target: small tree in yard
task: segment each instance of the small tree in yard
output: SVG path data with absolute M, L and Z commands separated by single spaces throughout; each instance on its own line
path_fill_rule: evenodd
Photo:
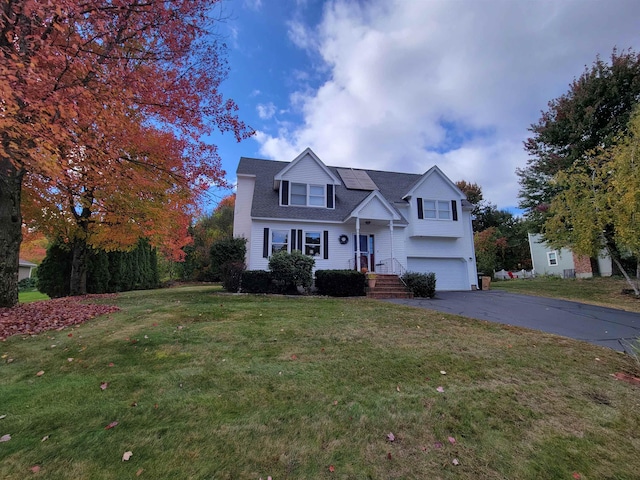
M 228 263 L 244 263 L 246 254 L 246 244 L 247 240 L 244 238 L 229 238 L 217 241 L 211 246 L 210 253 L 210 264 L 211 278 L 215 281 L 221 280 L 224 265 Z
M 312 271 L 315 264 L 315 259 L 309 256 L 305 256 L 298 249 L 290 253 L 283 251 L 278 252 L 272 255 L 269 261 L 269 268 L 272 273 L 273 279 L 278 289 L 282 293 L 297 293 L 297 287 L 303 287 L 306 291 L 310 288 L 313 280 Z

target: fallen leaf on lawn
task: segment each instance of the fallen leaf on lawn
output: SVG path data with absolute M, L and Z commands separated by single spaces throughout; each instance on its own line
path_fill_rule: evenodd
M 601 361 L 600 358 L 596 357 L 595 360 L 596 361 Z
M 41 440 L 41 442 L 44 442 L 48 440 L 49 439 L 49 435 L 44 436 Z
M 8 357 L 8 354 L 3 354 L 0 358 L 4 359 Z
M 128 451 L 124 453 L 122 457 L 122 461 L 128 461 L 131 457 L 134 454 L 130 451 Z
M 31 472 L 36 473 L 38 473 L 39 472 L 41 467 L 37 465 L 34 466 L 30 468 Z
M 580 480 L 581 479 L 581 475 L 577 472 L 573 472 L 572 477 L 577 480 Z
M 388 452 L 387 455 L 388 460 L 392 460 L 392 456 L 391 452 Z
M 400 392 L 401 390 L 399 384 L 396 388 L 397 392 Z
M 40 376 L 44 375 L 45 372 L 42 369 L 40 372 L 39 370 L 36 374 L 36 376 Z
M 446 371 L 442 370 L 439 372 L 443 375 L 446 375 Z
M 75 359 L 71 357 L 67 358 L 68 363 L 69 362 L 71 362 Z
M 294 353 L 292 356 L 291 354 L 291 358 L 292 360 L 296 360 L 298 358 Z
M 131 407 L 137 407 L 138 403 L 137 405 L 137 402 L 133 402 L 131 405 Z
M 442 386 L 438 386 L 436 390 L 441 393 L 445 392 L 444 391 L 444 388 Z
M 453 444 L 452 445 L 456 443 L 456 441 L 454 437 L 449 436 L 448 439 L 449 443 Z
M 140 469 L 136 472 L 136 476 L 139 476 L 143 473 L 144 469 L 140 468 L 142 469 Z
M 114 365 L 114 363 L 112 362 L 108 364 L 108 367 L 113 367 Z
M 0 443 L 3 442 L 7 442 L 11 440 L 11 435 L 7 434 L 6 434 L 1 437 L 0 438 Z
M 2 419 L 6 418 L 6 415 L 0 415 L 0 419 Z
M 443 444 L 440 442 L 435 442 L 434 444 L 434 448 L 439 449 L 443 447 Z
M 157 402 L 154 406 L 155 409 L 158 409 L 159 407 Z
M 336 471 L 335 470 L 335 467 L 332 465 L 329 466 L 329 471 L 332 472 Z
M 73 335 L 74 334 L 70 333 L 69 332 L 68 337 L 72 337 Z
M 456 466 L 460 465 L 459 459 L 455 458 L 452 460 L 452 464 Z
M 388 435 L 387 433 L 387 440 L 391 442 L 394 442 L 395 441 L 395 437 L 393 433 L 389 433 Z
M 338 402 L 336 399 L 333 403 L 334 407 L 335 406 L 339 403 Z
M 108 430 L 113 428 L 118 425 L 119 422 L 115 421 L 113 421 L 105 427 L 105 430 Z
M 109 385 L 108 382 L 101 382 L 100 387 L 101 390 L 105 390 L 107 389 Z

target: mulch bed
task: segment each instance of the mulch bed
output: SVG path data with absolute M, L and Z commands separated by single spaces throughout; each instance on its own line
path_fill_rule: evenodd
M 66 327 L 83 323 L 97 316 L 112 313 L 120 310 L 118 306 L 90 303 L 86 303 L 96 299 L 116 298 L 116 294 L 105 294 L 103 295 L 89 295 L 73 297 L 68 297 L 20 304 L 12 308 L 0 308 L 0 342 L 12 335 L 36 335 L 44 331 L 53 330 L 61 330 Z

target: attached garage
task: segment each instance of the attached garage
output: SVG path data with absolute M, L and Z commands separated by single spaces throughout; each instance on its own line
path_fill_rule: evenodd
M 470 283 L 468 277 L 466 264 L 462 258 L 435 258 L 409 257 L 407 260 L 407 270 L 411 272 L 428 273 L 433 272 L 436 276 L 436 290 L 446 291 L 465 290 L 470 290 Z

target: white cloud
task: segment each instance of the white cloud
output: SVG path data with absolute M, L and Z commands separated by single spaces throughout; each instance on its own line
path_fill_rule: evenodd
M 270 102 L 266 104 L 259 104 L 255 107 L 260 118 L 264 120 L 272 118 L 276 112 L 276 106 Z
M 585 0 L 543 1 L 533 2 L 509 0 L 478 1 L 474 0 L 438 1 L 375 0 L 365 3 L 343 0 L 326 4 L 321 24 L 314 30 L 298 21 L 288 22 L 288 36 L 297 46 L 323 59 L 327 80 L 317 89 L 290 93 L 291 108 L 300 112 L 304 118 L 297 127 L 281 129 L 274 136 L 261 131 L 256 137 L 262 155 L 283 160 L 292 159 L 307 146 L 311 146 L 326 164 L 415 172 L 423 172 L 436 162 L 453 180 L 463 179 L 481 184 L 486 199 L 503 207 L 516 205 L 518 187 L 515 169 L 526 165 L 526 155 L 522 147 L 529 125 L 537 120 L 548 101 L 567 91 L 570 82 L 600 53 L 606 59 L 614 46 L 625 48 L 637 41 L 637 20 L 640 16 L 640 2 L 623 0 L 604 2 Z

